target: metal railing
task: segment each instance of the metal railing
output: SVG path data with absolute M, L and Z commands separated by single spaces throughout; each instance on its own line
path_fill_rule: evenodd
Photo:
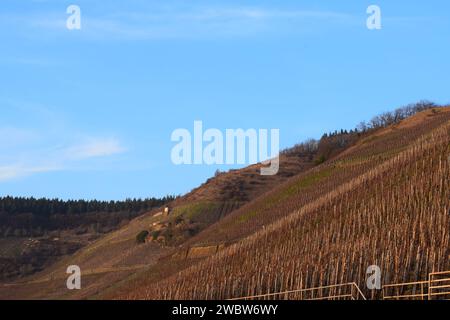
M 382 288 L 383 299 L 386 300 L 418 300 L 416 299 L 425 300 L 427 297 L 427 293 L 428 281 L 418 281 L 416 282 L 399 283 L 393 284 L 383 285 Z
M 445 271 L 441 272 L 435 272 L 429 273 L 428 280 L 422 281 L 402 283 L 390 284 L 382 286 L 383 299 L 388 300 L 416 300 L 418 299 L 423 300 L 446 299 L 450 299 L 450 271 Z
M 428 280 L 412 282 L 389 284 L 382 286 L 382 295 L 384 300 L 428 300 L 443 299 L 450 300 L 450 271 L 444 271 L 442 272 L 433 272 L 428 274 Z M 230 300 L 324 300 L 367 300 L 363 293 L 355 282 L 349 283 L 339 284 L 294 290 L 255 295 L 251 295 L 237 298 L 229 299 Z
M 302 289 L 279 292 L 248 296 L 230 299 L 231 300 L 303 300 L 366 300 L 364 295 L 356 283 L 352 282 L 350 283 L 340 284 L 324 286 Z
M 428 283 L 429 281 L 428 290 L 428 300 L 439 299 L 450 299 L 450 271 L 445 271 L 443 272 L 434 272 L 429 274 Z

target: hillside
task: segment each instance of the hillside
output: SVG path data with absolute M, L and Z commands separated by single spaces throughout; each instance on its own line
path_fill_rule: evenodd
M 167 197 L 159 199 L 154 198 L 142 200 L 110 201 L 95 201 L 73 200 L 22 198 L 5 197 L 0 199 L 0 281 L 9 281 L 33 274 L 46 268 L 62 257 L 73 253 L 104 235 L 125 225 L 132 219 L 152 209 L 157 208 L 174 199 L 174 197 Z
M 134 219 L 127 224 L 61 260 L 40 273 L 13 284 L 0 285 L 0 298 L 61 298 L 192 299 L 227 298 L 349 281 L 363 283 L 365 267 L 377 263 L 384 271 L 383 280 L 389 282 L 421 279 L 431 270 L 449 269 L 449 178 L 450 107 L 427 110 L 386 127 L 375 128 L 362 134 L 350 133 L 324 138 L 314 149 L 294 148 L 282 153 L 279 174 L 272 177 L 258 175 L 258 165 L 217 175 L 198 188 L 169 204 L 171 211 L 168 216 L 154 210 Z M 83 290 L 69 292 L 65 287 L 66 267 L 72 264 L 79 265 L 83 271 Z M 144 229 L 156 236 L 146 244 L 136 245 L 136 235 Z
M 46 263 L 43 271 L 10 284 L 11 280 L 4 280 L 3 290 L 0 284 L 0 298 L 26 297 L 33 298 L 66 296 L 67 292 L 65 285 L 61 287 L 61 279 L 66 278 L 65 271 L 68 265 L 77 264 L 83 269 L 85 283 L 91 279 L 95 284 L 92 288 L 83 292 L 83 296 L 96 293 L 118 280 L 134 274 L 137 270 L 146 269 L 156 263 L 159 258 L 172 254 L 180 245 L 212 224 L 223 218 L 229 213 L 280 183 L 297 174 L 313 167 L 317 154 L 318 148 L 305 148 L 301 145 L 287 151 L 280 156 L 280 170 L 276 176 L 260 176 L 258 164 L 242 169 L 219 173 L 187 194 L 167 204 L 171 210 L 170 216 L 161 215 L 162 208 L 151 210 L 128 222 L 117 230 L 92 238 L 87 238 L 90 234 L 84 234 L 85 238 L 78 236 L 74 241 L 71 232 L 48 233 L 51 238 L 58 237 L 58 241 L 50 243 L 55 247 L 64 242 L 76 242 L 78 246 L 72 250 L 53 258 L 53 266 Z M 6 238 L 2 247 L 7 248 L 6 242 L 16 244 L 14 248 L 21 248 L 36 240 L 26 238 Z M 157 235 L 154 240 L 149 243 L 138 245 L 135 237 L 144 230 Z M 5 271 L 17 269 L 17 265 L 9 265 L 5 259 L 4 264 Z M 89 215 L 78 222 L 74 216 L 68 220 L 77 222 L 77 230 L 82 221 L 88 221 Z M 39 238 L 39 243 L 44 244 L 43 239 Z M 32 251 L 28 258 L 34 258 Z M 55 290 L 53 284 L 62 291 Z
M 332 160 L 295 177 L 228 216 L 190 241 L 191 245 L 231 242 L 235 243 L 216 254 L 182 271 L 155 283 L 151 270 L 139 276 L 139 283 L 131 282 L 108 297 L 158 299 L 194 299 L 227 298 L 354 281 L 363 287 L 367 265 L 378 264 L 383 271 L 384 283 L 413 281 L 425 278 L 428 272 L 449 269 L 449 177 L 450 107 L 437 111 L 429 110 L 363 138 L 354 146 Z
M 127 243 L 121 247 L 114 244 L 100 247 L 107 252 L 100 264 L 82 263 L 89 268 L 128 268 L 130 264 L 134 266 L 134 261 L 124 263 L 107 260 L 118 250 L 136 250 L 143 257 L 138 260 L 142 267 L 151 261 L 154 254 L 158 255 L 159 251 L 165 252 L 183 242 L 255 197 L 288 178 L 312 167 L 318 148 L 305 148 L 301 145 L 285 151 L 280 160 L 282 167 L 277 176 L 260 176 L 258 164 L 240 170 L 218 173 L 203 184 L 177 200 L 170 196 L 164 199 L 130 200 L 126 202 L 72 201 L 64 202 L 60 200 L 14 198 L 8 197 L 0 199 L 0 236 L 0 282 L 7 283 L 45 269 L 45 275 L 54 268 L 53 264 L 62 258 L 69 256 L 99 239 L 100 243 L 113 239 L 114 243 Z M 142 229 L 158 234 L 158 240 L 150 247 L 136 247 L 135 238 Z M 169 205 L 172 211 L 169 219 L 158 215 L 162 204 Z M 121 230 L 115 237 L 114 230 L 124 226 L 127 231 L 125 239 Z M 129 221 L 139 216 L 136 220 L 128 225 Z

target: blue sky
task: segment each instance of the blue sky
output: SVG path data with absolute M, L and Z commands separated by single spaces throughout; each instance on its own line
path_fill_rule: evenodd
M 72 198 L 120 199 L 185 193 L 209 178 L 218 167 L 202 165 L 175 166 L 169 157 L 174 144 L 170 139 L 172 131 L 178 128 L 192 129 L 194 120 L 202 120 L 206 128 L 280 128 L 280 147 L 287 147 L 310 137 L 319 138 L 323 132 L 350 127 L 378 113 L 424 98 L 441 103 L 449 103 L 450 45 L 450 3 L 446 1 L 307 1 L 228 1 L 200 0 L 191 1 L 97 0 L 2 0 L 0 6 L 0 195 Z M 379 5 L 382 15 L 382 30 L 366 29 L 367 7 L 372 4 Z M 81 7 L 81 30 L 68 30 L 66 9 L 71 3 Z

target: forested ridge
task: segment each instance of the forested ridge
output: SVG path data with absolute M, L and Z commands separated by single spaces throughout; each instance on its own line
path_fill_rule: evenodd
M 7 196 L 0 198 L 0 236 L 6 237 L 15 236 L 40 236 L 47 231 L 72 229 L 77 227 L 80 233 L 86 232 L 88 228 L 95 229 L 96 232 L 105 232 L 110 230 L 123 221 L 128 220 L 144 212 L 161 206 L 173 200 L 174 196 L 167 196 L 162 198 L 128 199 L 120 201 L 76 200 L 70 200 L 66 201 L 59 199 L 34 198 L 16 197 Z

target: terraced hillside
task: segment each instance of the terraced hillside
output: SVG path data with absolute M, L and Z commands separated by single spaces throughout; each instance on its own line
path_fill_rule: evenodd
M 450 118 L 449 108 L 438 111 L 426 111 L 405 120 L 396 125 L 377 131 L 361 139 L 346 151 L 320 166 L 301 173 L 280 185 L 229 215 L 219 223 L 206 230 L 191 240 L 189 244 L 196 243 L 213 244 L 219 242 L 234 241 L 251 234 L 294 211 L 298 210 L 312 201 L 324 195 L 356 177 L 374 168 L 408 148 L 413 142 L 434 129 L 446 123 Z
M 355 281 L 364 289 L 366 267 L 373 264 L 381 266 L 383 283 L 421 280 L 430 272 L 450 269 L 449 217 L 450 203 L 449 183 L 450 127 L 450 108 L 423 112 L 394 126 L 380 130 L 362 140 L 335 159 L 292 178 L 278 187 L 239 209 L 189 241 L 189 245 L 202 244 L 234 243 L 211 257 L 193 263 L 181 272 L 165 274 L 165 278 L 158 280 L 150 270 L 139 275 L 138 280 L 129 282 L 107 297 L 134 299 L 221 299 Z

